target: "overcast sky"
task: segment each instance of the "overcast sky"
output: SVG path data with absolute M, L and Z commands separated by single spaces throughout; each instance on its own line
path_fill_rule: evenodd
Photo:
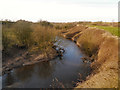
M 36 22 L 36 21 L 40 20 L 40 19 L 49 21 L 54 22 L 64 22 L 81 21 L 118 21 L 118 1 L 120 0 L 0 0 L 0 20 L 8 19 L 16 21 L 17 20 L 22 19 Z

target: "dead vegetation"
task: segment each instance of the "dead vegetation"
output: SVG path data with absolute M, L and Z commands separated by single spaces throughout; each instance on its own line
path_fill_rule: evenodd
M 18 38 L 19 36 L 16 32 L 12 33 L 12 30 L 13 32 L 15 28 L 11 27 L 14 23 L 15 24 L 14 22 L 7 24 L 9 22 L 4 22 L 3 25 L 4 25 L 3 28 L 4 29 L 3 34 L 3 49 L 8 53 L 17 42 L 18 47 L 19 46 L 25 46 L 30 47 L 29 50 L 33 52 L 33 51 L 37 51 L 42 50 L 46 52 L 51 50 L 51 43 L 49 42 L 53 42 L 55 40 L 56 32 L 55 34 L 54 29 L 60 30 L 62 30 L 61 31 L 65 38 L 71 39 L 76 42 L 77 45 L 81 48 L 83 52 L 91 58 L 94 59 L 91 65 L 91 66 L 94 70 L 93 74 L 92 74 L 88 77 L 86 81 L 76 84 L 79 85 L 75 88 L 117 88 L 118 86 L 118 37 L 116 36 L 112 36 L 109 32 L 93 27 L 87 27 L 83 25 L 89 25 L 108 26 L 112 25 L 113 27 L 117 27 L 118 25 L 118 23 L 112 23 L 94 22 L 95 23 L 89 22 L 82 22 L 71 24 L 72 23 L 66 24 L 57 24 L 53 23 L 53 25 L 50 23 L 46 22 L 38 23 L 30 25 L 32 27 L 27 27 L 23 25 L 24 27 L 28 29 L 29 28 L 33 30 L 32 33 L 32 39 L 30 39 L 30 45 L 27 38 L 27 40 L 26 39 L 26 35 L 27 35 L 29 39 L 29 35 L 31 38 L 31 33 L 25 33 L 27 34 L 25 35 L 21 34 L 20 36 L 24 36 L 21 39 L 21 40 Z M 38 59 L 44 56 L 41 55 L 43 54 L 39 55 L 34 59 L 34 60 Z M 50 55 L 51 51 L 50 53 L 46 53 L 47 56 Z M 53 26 L 55 26 L 55 27 L 53 30 Z M 25 37 L 25 39 L 23 38 L 24 37 Z M 13 41 L 12 43 L 10 42 Z M 46 26 L 47 24 L 47 28 Z M 52 31 L 51 29 L 52 27 Z
M 72 39 L 72 37 L 79 33 L 83 30 L 87 28 L 88 27 L 85 27 L 81 25 L 80 26 L 74 27 L 68 30 L 66 30 L 68 31 L 64 34 L 65 38 Z
M 47 50 L 47 47 L 52 47 L 53 44 L 51 43 L 55 42 L 56 34 L 57 36 L 57 31 L 53 28 L 51 23 L 46 21 L 43 21 L 35 23 L 30 22 L 22 20 L 19 20 L 19 21 L 12 23 L 14 22 L 8 21 L 3 21 L 2 26 L 3 24 L 3 28 L 2 33 L 3 34 L 2 39 L 2 47 L 3 55 L 10 55 L 12 49 L 13 50 L 15 48 L 23 49 L 27 49 L 29 51 L 43 51 Z
M 7 21 L 3 21 L 2 26 L 3 24 L 3 28 L 2 33 L 3 34 L 2 39 L 2 51 L 3 55 L 2 59 L 3 63 L 3 74 L 7 71 L 9 71 L 14 68 L 17 67 L 25 65 L 33 64 L 41 61 L 45 61 L 46 58 L 46 61 L 50 60 L 55 57 L 57 56 L 56 50 L 51 47 L 55 46 L 53 44 L 55 41 L 55 37 L 56 39 L 57 32 L 50 22 L 44 21 L 34 23 L 22 20 L 20 20 L 16 22 Z M 38 58 L 35 58 L 36 57 Z
M 86 28 L 85 26 L 81 26 L 77 27 L 76 25 L 76 28 L 68 30 L 68 32 L 64 34 L 66 38 L 68 35 L 70 39 L 71 37 L 73 41 L 74 39 L 76 42 L 85 54 L 89 56 L 89 57 L 94 59 L 94 60 L 91 65 L 91 66 L 94 70 L 92 74 L 87 78 L 87 80 L 82 83 L 78 83 L 80 84 L 75 88 L 117 88 L 118 86 L 118 37 L 116 36 L 112 36 L 110 33 L 100 29 L 90 27 Z M 75 32 L 79 32 L 80 33 L 75 33 Z M 83 27 L 85 28 L 80 28 Z

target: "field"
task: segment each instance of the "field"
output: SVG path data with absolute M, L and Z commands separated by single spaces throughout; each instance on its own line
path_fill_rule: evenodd
M 118 27 L 108 26 L 101 26 L 93 25 L 89 25 L 89 27 L 95 27 L 101 29 L 102 29 L 109 32 L 113 35 L 118 36 L 120 37 Z

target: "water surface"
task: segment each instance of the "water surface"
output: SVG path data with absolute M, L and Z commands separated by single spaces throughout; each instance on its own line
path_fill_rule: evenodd
M 45 88 L 58 87 L 57 83 L 59 82 L 63 84 L 65 88 L 72 88 L 73 86 L 73 81 L 75 81 L 76 82 L 78 78 L 85 79 L 87 75 L 89 75 L 91 71 L 90 64 L 88 63 L 84 63 L 81 59 L 81 57 L 85 57 L 84 56 L 81 52 L 78 46 L 73 42 L 69 40 L 63 38 L 59 38 L 61 39 L 55 44 L 59 44 L 59 46 L 65 49 L 65 52 L 62 58 L 62 59 L 58 57 L 55 59 L 48 62 L 38 63 L 33 65 L 21 67 L 21 68 L 14 69 L 11 73 L 7 74 L 6 73 L 3 77 L 3 87 L 8 87 L 25 88 Z M 81 74 L 81 78 L 80 76 Z

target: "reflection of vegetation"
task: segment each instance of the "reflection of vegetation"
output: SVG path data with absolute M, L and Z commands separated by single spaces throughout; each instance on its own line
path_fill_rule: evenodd
M 4 86 L 8 86 L 13 84 L 14 82 L 14 78 L 11 74 L 7 74 L 7 76 L 5 80 L 5 84 L 7 85 Z
M 38 73 L 40 77 L 47 78 L 48 77 L 54 72 L 55 64 L 53 64 L 50 62 L 45 62 L 41 63 L 38 67 Z
M 15 73 L 16 73 L 17 78 L 24 81 L 33 75 L 31 74 L 35 72 L 33 72 L 34 70 L 34 65 L 30 65 L 32 66 L 27 66 L 16 69 Z

